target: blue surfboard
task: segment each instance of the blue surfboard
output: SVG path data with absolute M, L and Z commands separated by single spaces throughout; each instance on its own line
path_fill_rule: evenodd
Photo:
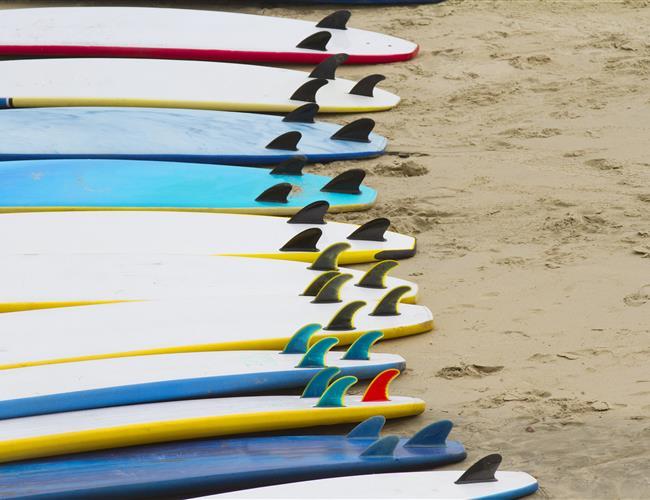
M 361 423 L 346 436 L 291 436 L 249 437 L 229 439 L 207 439 L 127 448 L 11 463 L 0 465 L 0 490 L 4 498 L 64 498 L 68 499 L 127 498 L 183 498 L 268 485 L 338 476 L 392 472 L 434 467 L 463 460 L 466 454 L 462 444 L 447 439 L 452 427 L 451 421 L 440 421 L 427 426 L 409 439 L 394 436 L 378 437 L 385 419 L 379 415 Z
M 284 117 L 258 114 L 187 109 L 82 107 L 60 108 L 6 109 L 0 110 L 0 160 L 75 158 L 132 159 L 244 165 L 264 165 L 275 164 L 296 155 L 304 155 L 311 162 L 323 162 L 379 156 L 388 144 L 385 138 L 371 132 L 374 126 L 374 120 L 363 118 L 344 126 L 323 122 L 312 122 L 318 106 L 310 102 Z
M 290 160 L 271 171 L 265 169 L 172 162 L 121 160 L 37 160 L 0 162 L 0 212 L 68 210 L 108 210 L 112 209 L 145 210 L 179 210 L 288 215 L 315 201 L 322 200 L 329 202 L 331 211 L 345 211 L 369 208 L 375 201 L 376 191 L 361 185 L 365 172 L 354 168 L 333 179 L 313 174 L 302 174 L 303 161 L 299 158 Z

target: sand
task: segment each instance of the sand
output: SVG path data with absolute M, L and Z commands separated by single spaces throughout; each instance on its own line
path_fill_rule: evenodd
M 422 302 L 436 313 L 437 329 L 433 333 L 381 344 L 381 350 L 405 355 L 410 369 L 394 383 L 393 392 L 425 398 L 429 408 L 423 416 L 388 424 L 387 431 L 406 434 L 435 419 L 450 418 L 457 424 L 452 436 L 466 443 L 470 461 L 493 451 L 504 454 L 504 467 L 526 470 L 540 479 L 540 498 L 648 498 L 650 494 L 650 126 L 650 1 L 452 0 L 440 5 L 353 9 L 352 25 L 405 37 L 421 43 L 420 57 L 410 62 L 377 67 L 345 67 L 340 76 L 359 77 L 379 71 L 389 77 L 383 86 L 404 97 L 398 109 L 374 115 L 378 131 L 391 139 L 389 154 L 377 160 L 314 167 L 328 174 L 359 165 L 369 170 L 368 184 L 380 191 L 380 202 L 370 212 L 337 216 L 341 220 L 364 221 L 371 217 L 388 216 L 397 230 L 414 233 L 419 237 L 419 255 L 402 263 L 396 274 L 420 282 Z M 213 8 L 317 20 L 334 7 L 268 7 L 236 1 L 216 3 L 183 2 L 183 6 Z M 177 6 L 179 2 L 100 2 L 104 4 Z M 3 7 L 67 2 L 2 2 Z M 357 117 L 338 116 L 340 122 Z

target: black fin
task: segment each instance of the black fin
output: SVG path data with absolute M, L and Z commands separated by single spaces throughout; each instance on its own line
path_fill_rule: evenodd
M 320 224 L 318 225 L 326 224 L 324 217 L 329 208 L 329 202 L 321 200 L 312 203 L 302 208 L 289 219 L 288 219 L 287 223 L 292 224 Z
M 349 93 L 351 94 L 370 97 L 374 97 L 373 91 L 376 85 L 381 81 L 385 80 L 385 76 L 380 74 L 373 74 L 363 78 L 362 80 L 358 81 Z
M 361 118 L 350 123 L 342 127 L 334 134 L 330 138 L 333 140 L 338 140 L 365 143 L 371 143 L 369 136 L 375 125 L 375 121 L 368 118 Z
M 300 155 L 285 160 L 273 168 L 269 174 L 274 175 L 302 176 L 302 170 L 307 162 L 307 157 Z
M 316 95 L 319 89 L 328 83 L 328 80 L 324 79 L 314 79 L 308 81 L 299 87 L 293 94 L 289 99 L 293 100 L 308 102 L 316 102 Z
M 283 122 L 308 123 L 314 123 L 314 119 L 319 110 L 319 106 L 314 102 L 307 102 L 309 103 L 300 106 L 296 108 L 290 112 L 284 117 Z
M 324 249 L 308 269 L 319 271 L 338 271 L 338 260 L 341 253 L 351 247 L 351 245 L 345 242 L 339 242 L 331 245 Z
M 360 169 L 350 169 L 340 174 L 328 182 L 321 190 L 321 192 L 329 192 L 345 194 L 362 194 L 359 188 L 364 179 L 366 174 L 364 170 Z
M 283 134 L 277 137 L 268 144 L 267 143 L 266 149 L 284 150 L 291 151 L 297 151 L 297 146 L 299 142 L 302 137 L 301 133 L 297 131 L 291 131 Z
M 326 283 L 321 289 L 315 297 L 312 303 L 316 304 L 331 303 L 337 303 L 341 302 L 340 293 L 342 286 L 353 277 L 351 274 L 339 274 Z
M 309 75 L 312 78 L 320 78 L 330 80 L 334 80 L 336 71 L 338 67 L 346 62 L 349 56 L 346 54 L 342 53 L 333 55 L 324 60 L 315 67 Z
M 280 251 L 291 252 L 318 252 L 316 245 L 322 234 L 321 228 L 309 228 L 297 234 L 288 241 L 284 246 L 280 248 Z
M 386 260 L 377 263 L 367 271 L 357 284 L 359 287 L 375 289 L 385 289 L 385 279 L 388 272 L 398 265 L 397 261 L 391 260 Z
M 385 218 L 378 218 L 366 222 L 350 234 L 346 239 L 353 240 L 357 240 L 383 242 L 386 241 L 384 235 L 390 225 L 389 219 Z
M 319 31 L 307 37 L 295 46 L 298 48 L 321 51 L 327 51 L 327 45 L 330 40 L 332 36 L 330 32 L 326 31 Z
M 493 482 L 497 481 L 495 474 L 502 461 L 502 456 L 499 454 L 491 454 L 479 460 L 467 469 L 455 483 L 456 484 L 466 484 L 488 482 Z
M 321 20 L 315 27 L 321 28 L 332 29 L 346 30 L 348 28 L 346 26 L 351 16 L 351 12 L 347 10 L 338 10 L 328 15 Z
M 288 196 L 292 189 L 292 185 L 289 183 L 279 183 L 269 188 L 259 195 L 255 200 L 259 202 L 287 203 L 288 203 Z
M 395 316 L 400 315 L 397 308 L 400 300 L 405 294 L 411 290 L 411 287 L 404 285 L 394 288 L 384 295 L 370 315 L 371 316 Z
M 340 309 L 324 329 L 330 331 L 339 331 L 354 330 L 353 319 L 356 312 L 361 308 L 367 304 L 363 301 L 354 301 L 347 304 Z
M 304 296 L 311 296 L 315 297 L 325 284 L 340 274 L 338 271 L 326 271 L 316 277 L 307 287 L 302 294 Z

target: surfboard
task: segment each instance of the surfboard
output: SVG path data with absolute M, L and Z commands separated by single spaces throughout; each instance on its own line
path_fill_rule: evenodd
M 337 11 L 317 22 L 237 13 L 184 9 L 121 7 L 57 7 L 59 8 L 9 9 L 0 12 L 0 56 L 121 57 L 187 59 L 222 61 L 311 64 L 320 62 L 329 55 L 345 52 L 349 55 L 347 62 L 360 64 L 381 63 L 407 60 L 415 56 L 419 46 L 406 40 L 378 33 L 348 27 L 350 11 Z
M 416 238 L 387 231 L 390 223 L 386 218 L 374 219 L 360 226 L 329 221 L 325 223 L 324 216 L 329 204 L 325 202 L 316 202 L 289 219 L 278 217 L 250 215 L 173 212 L 122 211 L 0 214 L 0 232 L 3 236 L 0 255 L 21 254 L 149 254 L 224 255 L 258 257 L 313 262 L 322 257 L 326 248 L 330 257 L 340 254 L 338 261 L 342 265 L 380 260 L 406 258 L 415 255 Z M 330 258 L 325 270 L 330 270 Z
M 65 454 L 162 442 L 316 426 L 358 422 L 375 415 L 396 418 L 423 413 L 425 402 L 416 398 L 388 395 L 388 383 L 399 374 L 399 370 L 386 370 L 373 379 L 363 396 L 345 395 L 348 389 L 358 380 L 351 376 L 340 377 L 328 386 L 318 383 L 318 388 L 310 382 L 301 396 L 250 396 L 188 400 L 121 406 L 0 420 L 0 462 L 4 462 Z M 311 381 L 318 381 L 320 374 Z
M 208 109 L 232 111 L 288 112 L 308 102 L 317 102 L 321 112 L 370 112 L 390 109 L 398 104 L 399 96 L 375 87 L 385 77 L 373 74 L 357 82 L 341 79 L 312 78 L 307 72 L 243 64 L 151 59 L 119 59 L 79 58 L 75 59 L 41 59 L 0 61 L 0 107 L 99 106 L 121 106 Z
M 385 150 L 387 142 L 385 138 L 372 132 L 375 122 L 368 118 L 360 118 L 344 126 L 313 120 L 319 108 L 316 103 L 307 103 L 285 116 L 188 109 L 97 107 L 4 109 L 0 122 L 0 135 L 3 139 L 0 149 L 0 160 L 53 159 L 126 159 L 245 165 L 274 165 L 302 154 L 309 162 L 322 162 L 379 156 Z
M 501 461 L 500 455 L 489 455 L 477 463 L 465 472 L 449 470 L 439 471 L 404 472 L 381 474 L 374 474 L 368 477 L 349 476 L 305 481 L 237 491 L 226 494 L 199 497 L 203 499 L 218 498 L 262 498 L 266 499 L 283 498 L 348 499 L 353 498 L 392 499 L 399 498 L 448 500 L 453 499 L 495 499 L 504 500 L 520 498 L 535 493 L 538 489 L 538 481 L 526 472 L 504 471 L 491 471 L 490 462 Z
M 363 421 L 347 435 L 292 435 L 207 439 L 142 446 L 39 459 L 0 465 L 0 489 L 7 498 L 49 496 L 64 498 L 179 498 L 270 484 L 281 481 L 295 481 L 342 475 L 400 471 L 437 466 L 462 460 L 466 454 L 460 442 L 446 439 L 453 425 L 448 421 L 440 421 L 427 425 L 410 438 L 379 437 L 385 419 L 379 415 Z
M 358 169 L 346 171 L 334 178 L 311 174 L 285 174 L 280 170 L 270 172 L 258 168 L 171 162 L 122 160 L 67 160 L 33 160 L 0 162 L 0 212 L 60 211 L 73 210 L 159 210 L 288 215 L 296 213 L 300 208 L 319 200 L 328 201 L 330 211 L 339 212 L 369 209 L 376 199 L 376 191 L 360 184 L 366 173 Z M 356 174 L 356 179 L 349 178 Z

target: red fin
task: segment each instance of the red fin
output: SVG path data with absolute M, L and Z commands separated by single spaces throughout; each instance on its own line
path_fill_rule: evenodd
M 391 381 L 397 377 L 401 372 L 397 369 L 388 369 L 377 375 L 372 381 L 366 390 L 362 399 L 362 402 L 368 402 L 389 401 L 388 387 Z

